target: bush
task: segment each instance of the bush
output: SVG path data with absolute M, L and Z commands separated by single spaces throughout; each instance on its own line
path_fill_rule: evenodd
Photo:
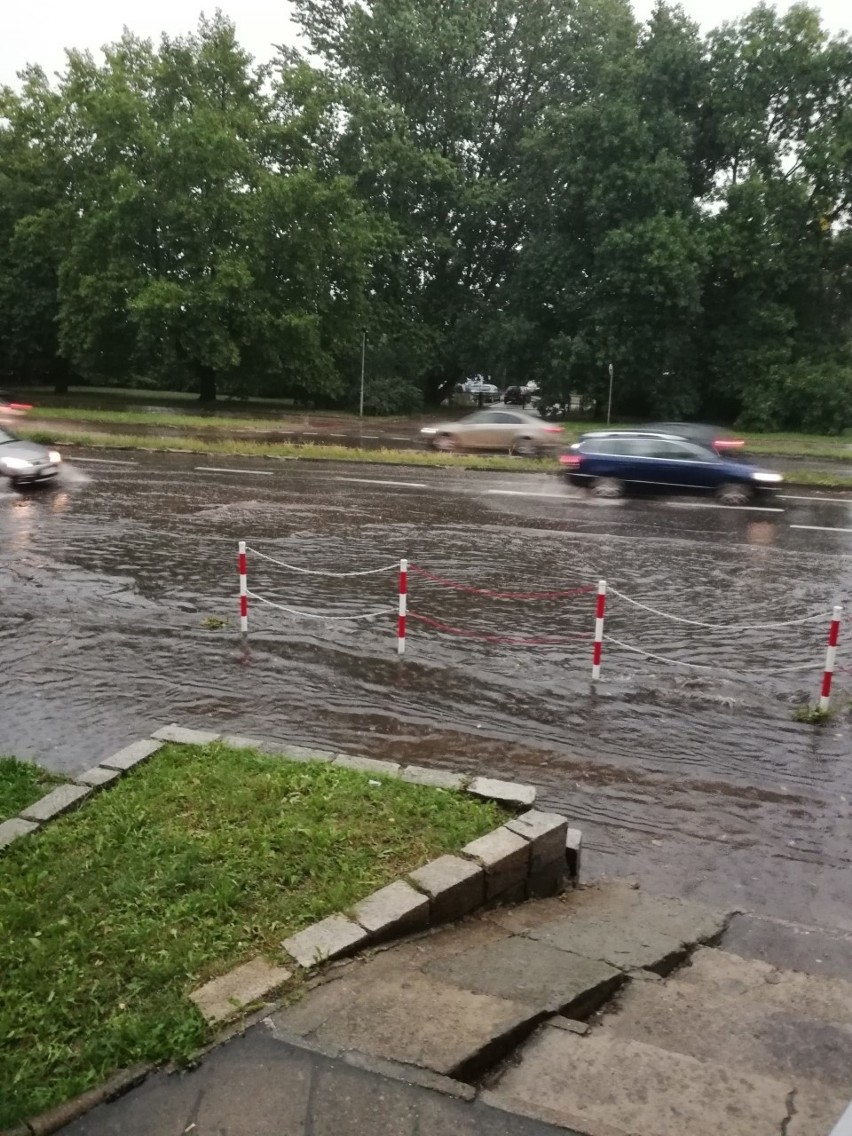
M 422 409 L 423 399 L 421 390 L 409 382 L 386 377 L 369 380 L 365 385 L 364 406 L 365 413 L 377 416 L 405 415 L 415 413 Z
M 799 362 L 773 368 L 767 379 L 748 390 L 740 423 L 745 428 L 764 430 L 785 430 L 838 435 L 852 423 L 852 366 L 834 362 L 816 363 Z

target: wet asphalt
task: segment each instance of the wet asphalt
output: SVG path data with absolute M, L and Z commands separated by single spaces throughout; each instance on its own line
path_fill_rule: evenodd
M 0 490 L 0 651 L 0 750 L 76 773 L 159 724 L 172 720 L 393 759 L 527 779 L 540 786 L 542 804 L 562 810 L 585 831 L 586 878 L 625 873 L 659 891 L 766 912 L 800 922 L 852 931 L 850 699 L 852 656 L 841 647 L 835 690 L 836 719 L 818 729 L 792 721 L 794 707 L 818 695 L 828 617 L 832 604 L 848 599 L 852 582 L 852 499 L 801 490 L 757 508 L 731 509 L 692 500 L 597 502 L 547 476 L 467 473 L 398 467 L 76 451 L 57 485 L 28 493 Z M 405 659 L 396 655 L 396 572 L 339 579 L 300 573 L 249 554 L 249 588 L 278 607 L 251 601 L 248 643 L 238 634 L 236 548 L 239 538 L 273 559 L 316 572 L 364 571 L 411 559 L 409 636 Z M 657 610 L 648 612 L 611 593 L 606 633 L 602 681 L 590 682 L 594 592 L 544 599 L 498 598 L 446 586 L 430 577 L 499 593 L 572 592 L 605 577 L 611 589 Z M 813 622 L 754 629 L 814 616 Z

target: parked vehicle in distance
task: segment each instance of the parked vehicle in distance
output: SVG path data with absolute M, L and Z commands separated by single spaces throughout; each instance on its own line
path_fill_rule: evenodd
M 58 474 L 62 459 L 58 451 L 47 448 L 37 443 L 23 440 L 0 428 L 0 474 L 8 477 L 12 485 L 17 486 L 49 480 Z
M 490 403 L 499 401 L 500 397 L 500 392 L 497 386 L 484 380 L 480 377 L 474 377 L 466 380 L 461 386 L 462 392 L 477 400 L 481 397 L 483 402 Z
M 32 405 L 20 401 L 16 399 L 10 394 L 4 391 L 0 391 L 0 419 L 11 417 L 17 417 L 22 416 L 32 409 Z
M 446 452 L 465 449 L 504 450 L 518 455 L 531 456 L 554 449 L 559 443 L 563 428 L 545 423 L 539 419 L 520 411 L 501 410 L 496 408 L 476 412 L 459 421 L 423 428 L 420 435 L 435 449 Z
M 531 381 L 523 385 L 514 384 L 505 389 L 503 397 L 503 401 L 505 405 L 519 405 L 523 407 L 530 405 L 537 399 L 539 388 L 538 383 Z
M 610 431 L 586 433 L 560 457 L 561 470 L 571 483 L 588 487 L 595 496 L 613 498 L 622 497 L 629 488 L 659 493 L 714 493 L 724 504 L 745 505 L 756 496 L 777 488 L 784 481 L 781 474 L 754 466 L 739 455 L 730 455 L 671 434 L 641 430 Z
M 720 452 L 743 448 L 746 442 L 726 429 L 707 425 L 689 423 L 675 423 L 647 424 L 641 427 L 642 431 L 665 434 L 678 437 Z

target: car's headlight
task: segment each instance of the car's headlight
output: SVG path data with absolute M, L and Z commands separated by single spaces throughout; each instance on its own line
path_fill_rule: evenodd
M 32 463 L 24 459 L 9 457 L 5 459 L 4 464 L 7 469 L 18 470 L 24 470 L 32 468 Z
M 62 459 L 61 455 L 58 451 L 50 450 L 48 456 L 50 462 L 56 464 L 61 463 Z
M 421 434 L 429 435 L 433 435 L 437 433 L 437 429 L 428 427 L 420 429 Z
M 752 473 L 752 479 L 765 483 L 780 483 L 783 479 L 783 475 L 777 473 L 761 471 L 756 471 Z

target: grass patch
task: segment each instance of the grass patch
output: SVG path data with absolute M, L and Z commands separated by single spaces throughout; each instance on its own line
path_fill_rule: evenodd
M 214 455 L 232 455 L 281 459 L 285 458 L 315 461 L 342 461 L 372 464 L 386 464 L 422 467 L 528 472 L 553 472 L 558 467 L 552 458 L 518 458 L 505 455 L 474 456 L 438 453 L 433 451 L 369 450 L 337 445 L 256 442 L 232 439 L 212 441 L 183 436 L 167 438 L 82 432 L 71 430 L 36 428 L 16 425 L 15 432 L 21 437 L 48 445 L 77 445 L 89 448 L 111 448 L 169 452 L 173 451 Z
M 0 822 L 13 817 L 44 795 L 63 780 L 34 764 L 11 757 L 0 756 Z
M 796 707 L 793 714 L 793 720 L 800 723 L 816 725 L 825 724 L 833 717 L 834 710 L 823 710 L 819 707 L 806 703 Z
M 506 815 L 496 806 L 469 797 L 317 763 L 300 763 L 222 746 L 171 746 L 115 786 L 3 854 L 0 878 L 0 1128 L 8 1127 L 105 1079 L 112 1071 L 140 1060 L 184 1059 L 208 1039 L 207 1027 L 185 995 L 197 985 L 260 952 L 278 956 L 280 940 L 316 920 L 347 907 L 416 866 L 496 827 Z

